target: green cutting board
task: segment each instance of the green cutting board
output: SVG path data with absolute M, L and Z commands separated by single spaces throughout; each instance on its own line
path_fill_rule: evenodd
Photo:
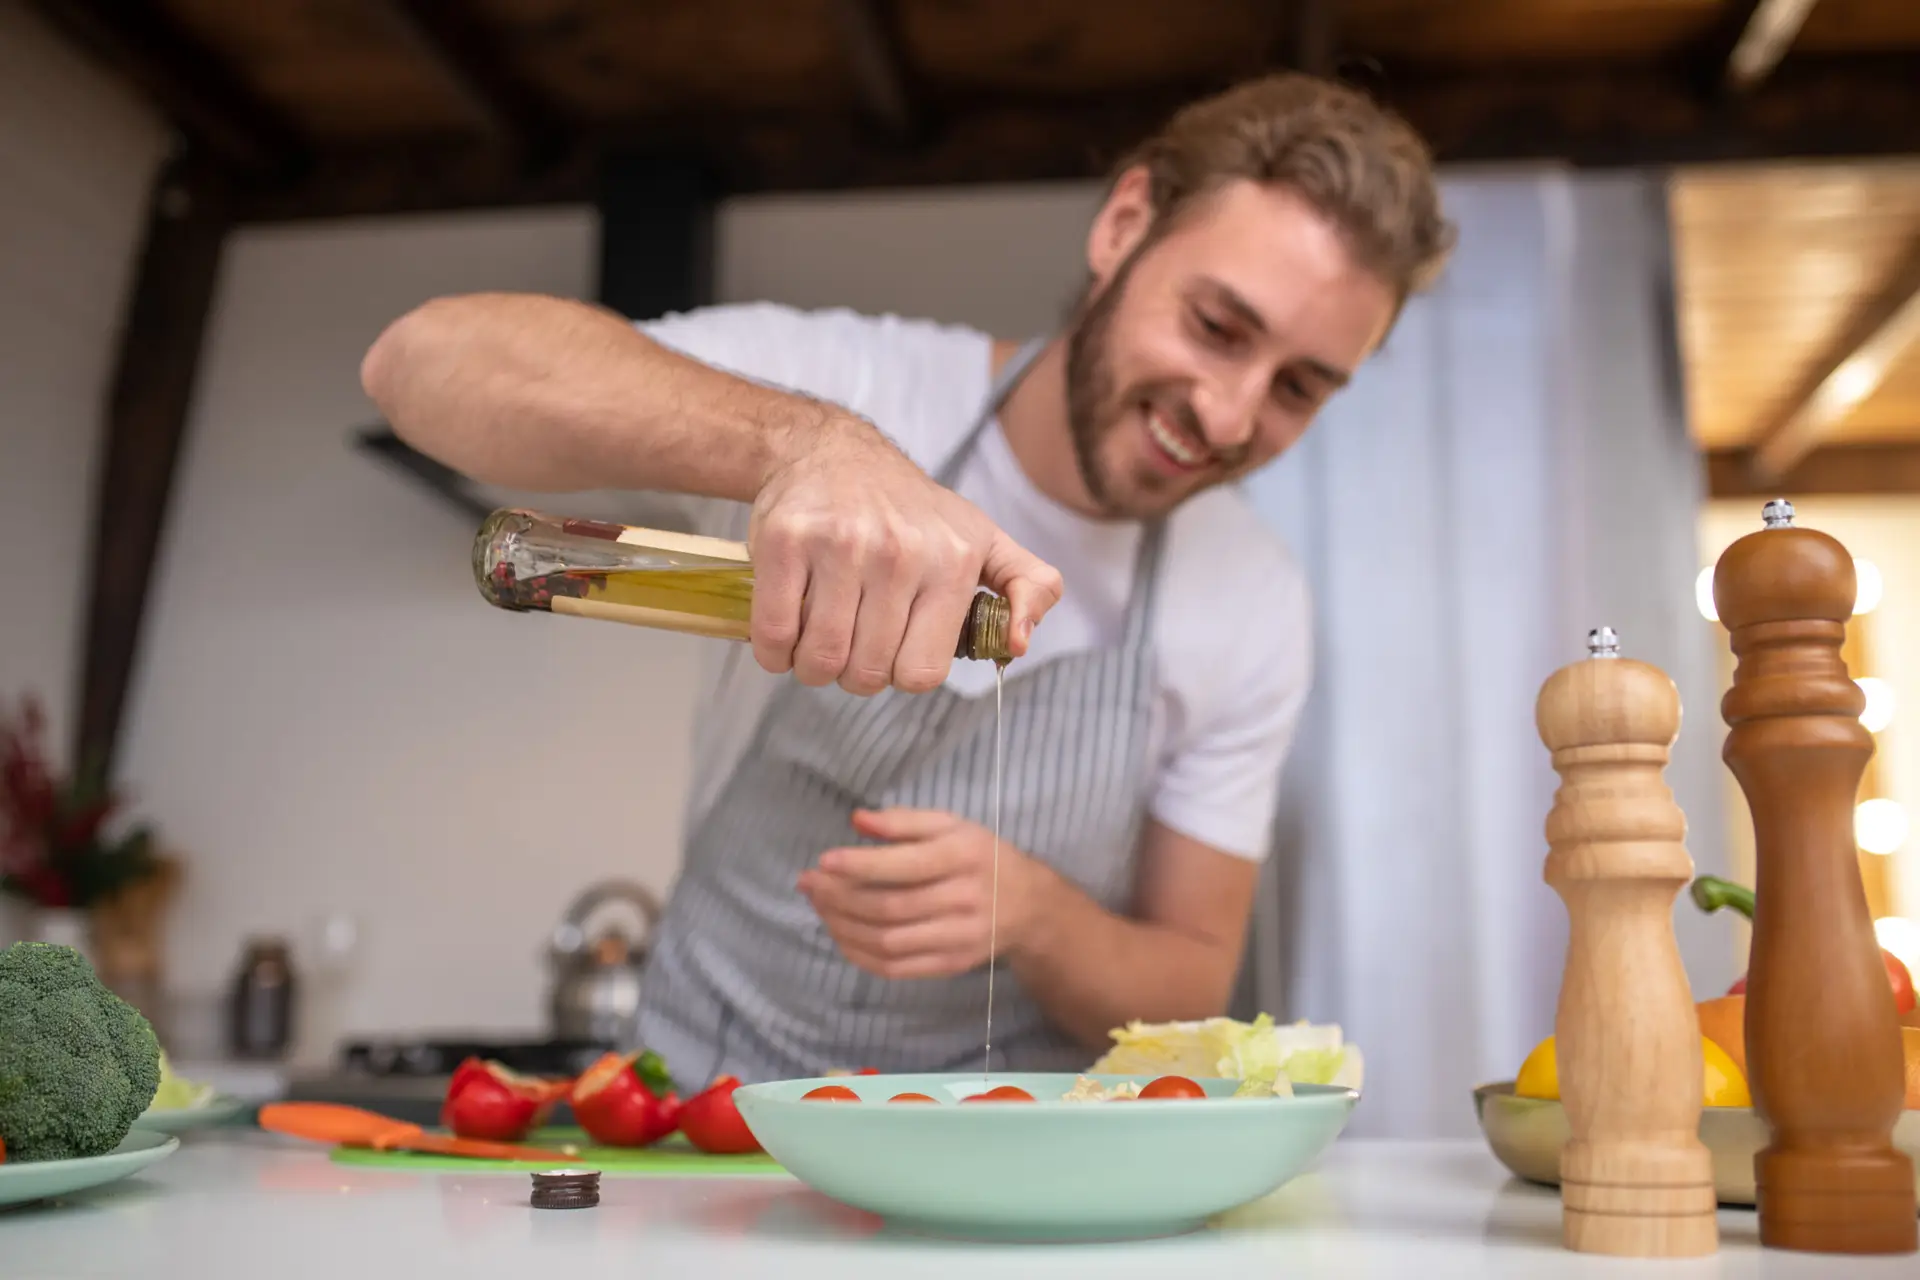
M 738 1154 L 713 1154 L 698 1150 L 679 1132 L 647 1148 L 625 1148 L 584 1145 L 586 1134 L 579 1128 L 553 1127 L 534 1131 L 525 1142 L 551 1149 L 578 1144 L 577 1167 L 598 1169 L 607 1176 L 649 1177 L 752 1176 L 785 1176 L 784 1168 L 764 1153 Z M 425 1172 L 526 1172 L 554 1167 L 548 1162 L 488 1160 L 404 1151 L 377 1151 L 365 1148 L 335 1147 L 330 1158 L 345 1165 Z

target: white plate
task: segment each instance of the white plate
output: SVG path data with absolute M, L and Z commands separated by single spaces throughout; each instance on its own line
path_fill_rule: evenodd
M 24 1204 L 106 1184 L 141 1170 L 179 1149 L 179 1138 L 137 1129 L 130 1132 L 114 1151 L 100 1156 L 65 1160 L 0 1163 L 0 1206 Z

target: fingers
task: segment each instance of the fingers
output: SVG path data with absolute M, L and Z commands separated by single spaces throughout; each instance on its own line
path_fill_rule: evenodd
M 981 921 L 976 916 L 949 916 L 883 928 L 825 911 L 821 915 L 834 941 L 852 964 L 886 978 L 946 977 L 969 970 L 986 961 L 987 942 Z
M 981 582 L 1008 599 L 1011 611 L 1009 647 L 1015 657 L 1024 656 L 1034 627 L 1061 598 L 1063 591 L 1062 577 L 1053 566 L 1033 555 L 1005 534 L 997 531 L 982 568 Z
M 839 681 L 848 668 L 857 614 L 863 599 L 860 565 L 844 556 L 810 556 L 809 588 L 802 609 L 800 638 L 793 650 L 792 668 L 796 679 L 805 686 L 820 687 Z
M 850 963 L 863 970 L 889 980 L 931 979 L 953 977 L 977 968 L 985 960 L 965 951 L 930 952 L 906 957 L 895 958 L 842 945 L 842 951 Z
M 954 660 L 956 641 L 963 629 L 976 587 L 965 575 L 944 574 L 922 590 L 912 603 L 912 611 L 892 671 L 893 684 L 905 691 L 920 694 L 938 687 L 946 680 Z
M 817 868 L 828 875 L 872 885 L 898 887 L 923 884 L 965 871 L 975 858 L 963 842 L 934 840 L 882 846 L 855 846 L 829 850 L 821 855 Z
M 919 885 L 902 887 L 879 885 L 825 872 L 811 871 L 801 877 L 799 886 L 823 917 L 830 915 L 872 930 L 915 926 L 930 921 L 958 915 L 984 914 L 988 904 L 981 886 L 971 878 L 951 877 Z
M 851 824 L 856 832 L 869 838 L 891 841 L 910 841 L 929 840 L 956 830 L 964 822 L 958 815 L 946 810 L 897 807 L 879 810 L 856 809 L 852 815 Z
M 849 658 L 837 681 L 845 691 L 861 696 L 875 695 L 893 683 L 893 677 L 915 599 L 913 589 L 916 568 L 912 548 L 915 538 L 911 531 L 903 531 L 876 544 L 866 556 L 858 612 L 853 624 Z
M 754 589 L 750 613 L 750 638 L 755 659 L 766 671 L 782 675 L 792 668 L 794 651 L 801 634 L 802 606 L 808 583 L 807 560 L 798 540 L 774 530 L 753 540 Z

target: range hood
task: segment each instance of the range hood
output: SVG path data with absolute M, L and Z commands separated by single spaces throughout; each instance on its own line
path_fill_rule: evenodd
M 698 166 L 672 156 L 611 156 L 602 166 L 596 208 L 600 217 L 597 302 L 636 321 L 711 302 L 713 184 Z M 572 516 L 672 528 L 674 522 L 645 494 L 614 491 L 556 494 L 522 492 L 480 483 L 417 451 L 400 439 L 386 422 L 374 422 L 352 430 L 348 447 L 393 471 L 429 499 L 477 522 L 502 506 L 559 507 Z

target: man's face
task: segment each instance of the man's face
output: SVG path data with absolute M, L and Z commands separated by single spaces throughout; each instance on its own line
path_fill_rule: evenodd
M 1096 508 L 1114 518 L 1149 518 L 1166 513 L 1197 492 L 1254 471 L 1295 443 L 1325 400 L 1346 383 L 1389 328 L 1396 303 L 1388 285 L 1354 261 L 1332 225 L 1290 192 L 1241 181 L 1213 193 L 1158 237 L 1147 234 L 1146 214 L 1124 204 L 1144 200 L 1144 184 L 1120 184 L 1095 226 L 1090 257 L 1096 279 L 1069 336 L 1067 363 L 1069 415 L 1081 477 Z

